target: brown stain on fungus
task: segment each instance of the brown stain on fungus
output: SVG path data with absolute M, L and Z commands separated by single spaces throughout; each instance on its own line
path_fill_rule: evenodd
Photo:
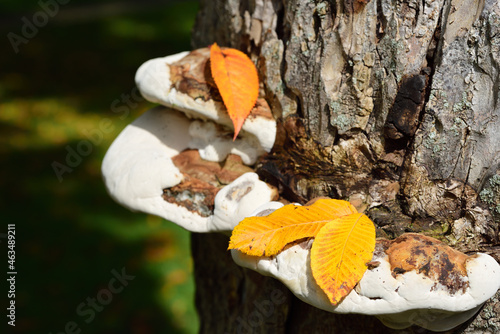
M 169 65 L 170 73 L 171 88 L 174 88 L 178 91 L 188 95 L 194 99 L 200 98 L 204 101 L 212 99 L 218 101 L 223 101 L 212 78 L 210 71 L 210 65 L 209 61 L 210 57 L 210 52 L 208 48 L 201 48 L 193 51 L 181 59 Z
M 396 278 L 399 275 L 413 270 L 428 277 L 448 290 L 450 294 L 454 294 L 460 291 L 464 292 L 469 287 L 466 268 L 466 261 L 469 257 L 467 255 L 455 250 L 438 240 L 427 236 L 413 233 L 407 233 L 393 240 L 390 245 L 384 252 L 388 255 L 391 266 L 392 276 Z
M 170 73 L 171 89 L 174 88 L 179 92 L 187 95 L 194 99 L 201 99 L 204 101 L 213 100 L 222 103 L 222 98 L 212 77 L 210 66 L 210 50 L 207 48 L 200 48 L 189 53 L 189 54 L 168 66 Z M 274 119 L 270 107 L 264 98 L 258 98 L 248 117 L 249 119 L 256 118 Z
M 215 197 L 222 187 L 230 183 L 240 176 L 247 172 L 253 172 L 253 170 L 243 164 L 240 157 L 236 155 L 230 154 L 223 163 L 207 161 L 202 159 L 199 154 L 198 150 L 185 150 L 172 158 L 173 162 L 183 175 L 183 181 L 179 184 L 173 187 L 164 189 L 162 197 L 168 202 L 182 206 L 186 208 L 191 212 L 195 212 L 204 217 L 210 216 L 213 213 Z
M 366 264 L 368 270 L 371 270 L 376 268 L 380 265 L 380 261 L 371 261 Z

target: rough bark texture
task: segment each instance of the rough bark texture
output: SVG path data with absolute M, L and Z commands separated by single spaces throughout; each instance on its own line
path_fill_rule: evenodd
M 282 196 L 288 200 L 303 202 L 317 196 L 348 199 L 376 223 L 378 236 L 393 238 L 405 232 L 417 232 L 435 237 L 466 253 L 481 251 L 500 259 L 499 235 L 500 209 L 500 8 L 496 1 L 454 0 L 347 0 L 343 1 L 201 0 L 201 8 L 193 34 L 193 47 L 198 48 L 216 42 L 220 45 L 237 48 L 249 54 L 258 66 L 262 92 L 279 123 L 278 139 L 272 152 L 254 167 L 261 178 L 278 187 Z M 392 332 L 373 317 L 354 315 L 336 315 L 318 310 L 297 300 L 277 281 L 235 266 L 227 252 L 227 237 L 220 235 L 194 235 L 192 239 L 197 288 L 197 304 L 204 333 L 426 333 L 419 327 Z M 496 295 L 470 324 L 457 329 L 453 333 L 500 333 L 500 303 Z

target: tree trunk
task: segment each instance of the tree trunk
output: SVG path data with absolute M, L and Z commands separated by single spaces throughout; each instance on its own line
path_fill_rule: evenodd
M 255 169 L 262 179 L 278 187 L 283 198 L 301 203 L 318 196 L 346 199 L 365 212 L 376 224 L 378 237 L 394 238 L 405 232 L 417 232 L 436 237 L 464 253 L 485 252 L 500 260 L 498 225 L 500 221 L 500 90 L 500 9 L 496 1 L 452 0 L 352 0 L 338 1 L 264 0 L 202 0 L 192 38 L 193 48 L 203 47 L 212 43 L 244 50 L 256 62 L 262 84 L 261 90 L 279 123 L 277 140 L 273 151 L 259 162 Z M 399 331 L 386 329 L 375 317 L 356 315 L 338 315 L 322 311 L 299 301 L 281 283 L 235 265 L 227 251 L 228 237 L 216 234 L 204 235 L 193 234 L 192 243 L 197 289 L 197 303 L 203 333 L 426 333 L 420 326 Z M 500 327 L 500 302 L 498 293 L 470 323 L 450 333 L 497 333 Z

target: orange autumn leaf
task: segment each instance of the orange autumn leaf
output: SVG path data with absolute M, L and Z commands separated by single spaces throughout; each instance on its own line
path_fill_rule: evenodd
M 308 206 L 297 206 L 292 204 L 284 206 L 265 217 L 249 217 L 240 222 L 233 230 L 228 249 L 237 249 L 249 255 L 260 256 L 271 256 L 277 254 L 289 243 L 303 238 L 314 237 L 323 226 L 336 218 L 352 214 L 357 212 L 355 208 L 347 201 L 331 199 L 320 199 Z
M 257 71 L 252 61 L 242 52 L 238 50 L 230 48 L 221 49 L 215 42 L 210 49 L 210 63 L 212 76 L 229 114 L 234 126 L 234 135 L 233 140 L 236 138 L 245 120 L 254 106 L 258 97 L 259 87 L 259 80 Z
M 311 249 L 311 267 L 313 276 L 317 283 L 326 294 L 328 298 L 333 305 L 337 305 L 346 296 L 347 296 L 362 277 L 367 269 L 367 264 L 372 258 L 376 242 L 375 227 L 372 221 L 364 214 L 357 213 L 338 218 L 330 222 L 323 227 L 316 236 Z

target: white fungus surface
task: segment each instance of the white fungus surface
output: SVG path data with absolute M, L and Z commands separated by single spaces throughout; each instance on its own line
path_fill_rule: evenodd
M 388 327 L 402 329 L 415 324 L 430 330 L 439 331 L 449 330 L 464 322 L 476 313 L 484 302 L 493 296 L 500 287 L 500 265 L 490 256 L 482 253 L 469 257 L 466 263 L 467 277 L 462 278 L 468 281 L 469 285 L 464 292 L 460 290 L 452 294 L 446 289 L 423 274 L 417 274 L 414 270 L 397 275 L 395 279 L 391 274 L 391 267 L 388 257 L 385 253 L 374 255 L 373 261 L 380 261 L 379 265 L 375 268 L 367 270 L 355 289 L 336 307 L 331 304 L 324 293 L 314 280 L 310 266 L 310 241 L 290 247 L 273 257 L 259 257 L 247 255 L 232 249 L 233 260 L 239 265 L 256 271 L 264 275 L 274 277 L 282 282 L 301 300 L 318 308 L 335 313 L 353 313 L 375 315 Z M 280 205 L 265 204 L 258 209 L 261 211 L 269 209 L 267 215 Z

